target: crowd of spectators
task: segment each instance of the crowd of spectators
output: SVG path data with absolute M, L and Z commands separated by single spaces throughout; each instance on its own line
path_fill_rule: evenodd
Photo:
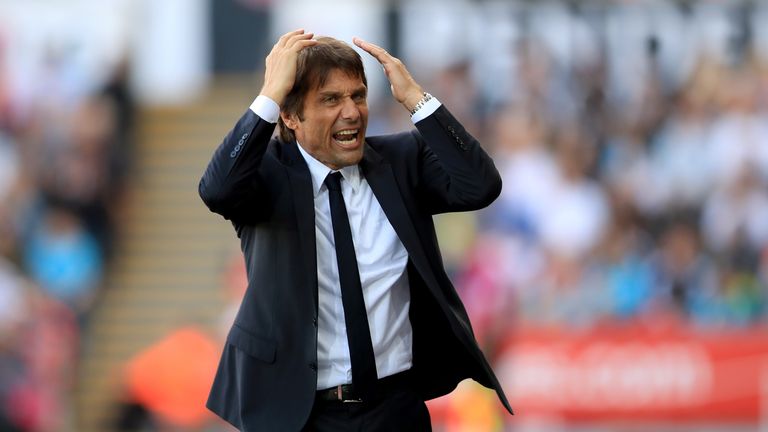
M 132 102 L 127 90 L 122 70 L 116 69 L 111 80 L 94 89 L 93 83 L 79 80 L 69 57 L 52 46 L 35 76 L 26 77 L 37 83 L 34 94 L 19 97 L 2 62 L 5 47 L 15 41 L 10 36 L 0 41 L 0 431 L 47 431 L 72 430 L 73 394 L 75 390 L 82 336 L 92 309 L 102 289 L 115 238 L 114 219 L 123 195 L 123 185 L 129 161 Z
M 603 324 L 674 322 L 704 330 L 764 324 L 768 305 L 768 56 L 747 21 L 739 18 L 759 11 L 724 7 L 718 9 L 725 24 L 721 51 L 694 43 L 678 48 L 679 57 L 670 56 L 665 39 L 650 31 L 632 52 L 618 50 L 604 34 L 570 41 L 571 58 L 563 58 L 535 29 L 517 36 L 507 45 L 510 67 L 501 79 L 487 70 L 478 72 L 476 59 L 461 58 L 439 71 L 425 86 L 434 90 L 490 150 L 504 181 L 500 198 L 478 216 L 477 233 L 464 256 L 447 255 L 480 338 L 492 338 L 521 325 L 542 325 L 586 329 Z M 579 28 L 589 17 L 561 5 L 570 28 Z M 637 62 L 631 76 L 619 72 L 623 60 Z M 682 8 L 668 12 L 693 21 L 693 11 Z M 450 221 L 445 235 L 458 231 Z M 591 53 L 574 59 L 573 52 Z M 502 94 L 492 88 L 509 90 Z

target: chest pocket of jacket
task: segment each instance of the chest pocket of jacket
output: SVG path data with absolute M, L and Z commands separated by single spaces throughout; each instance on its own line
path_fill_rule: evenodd
M 267 363 L 272 363 L 275 361 L 276 347 L 276 342 L 266 338 L 255 335 L 236 324 L 232 326 L 227 338 L 227 342 L 249 355 L 257 359 Z

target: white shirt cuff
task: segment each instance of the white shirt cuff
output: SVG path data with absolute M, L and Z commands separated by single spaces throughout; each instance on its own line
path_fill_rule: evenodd
M 411 116 L 411 119 L 414 124 L 427 117 L 436 111 L 441 105 L 438 99 L 434 97 L 428 101 L 418 110 Z
M 277 123 L 279 117 L 280 109 L 278 104 L 267 96 L 259 95 L 250 106 L 251 111 L 253 112 L 264 120 L 270 123 Z

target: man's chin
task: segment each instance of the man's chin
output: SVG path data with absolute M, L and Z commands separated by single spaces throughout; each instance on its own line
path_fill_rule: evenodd
M 362 159 L 363 153 L 361 148 L 361 152 L 360 150 L 359 154 L 352 158 L 350 158 L 346 161 L 349 163 L 345 164 L 348 166 L 355 165 L 359 164 Z
M 353 151 L 349 151 L 339 157 L 336 162 L 338 167 L 341 168 L 358 164 L 362 160 L 363 154 L 363 145 Z

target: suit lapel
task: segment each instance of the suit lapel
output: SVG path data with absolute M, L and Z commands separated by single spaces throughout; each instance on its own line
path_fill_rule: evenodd
M 408 252 L 414 265 L 428 286 L 436 286 L 436 281 L 433 274 L 429 269 L 429 264 L 423 248 L 404 202 L 390 164 L 379 155 L 371 146 L 366 143 L 363 159 L 360 164 L 361 170 L 394 230 Z
M 312 182 L 311 175 L 305 161 L 298 150 L 296 142 L 294 142 L 289 144 L 277 143 L 282 146 L 283 154 L 283 161 L 285 162 L 292 191 L 293 202 L 296 210 L 297 225 L 302 258 L 298 261 L 304 264 L 303 272 L 308 276 L 308 286 L 311 287 L 315 310 L 317 312 L 318 298 L 317 262 L 315 228 L 314 195 L 312 189 Z

